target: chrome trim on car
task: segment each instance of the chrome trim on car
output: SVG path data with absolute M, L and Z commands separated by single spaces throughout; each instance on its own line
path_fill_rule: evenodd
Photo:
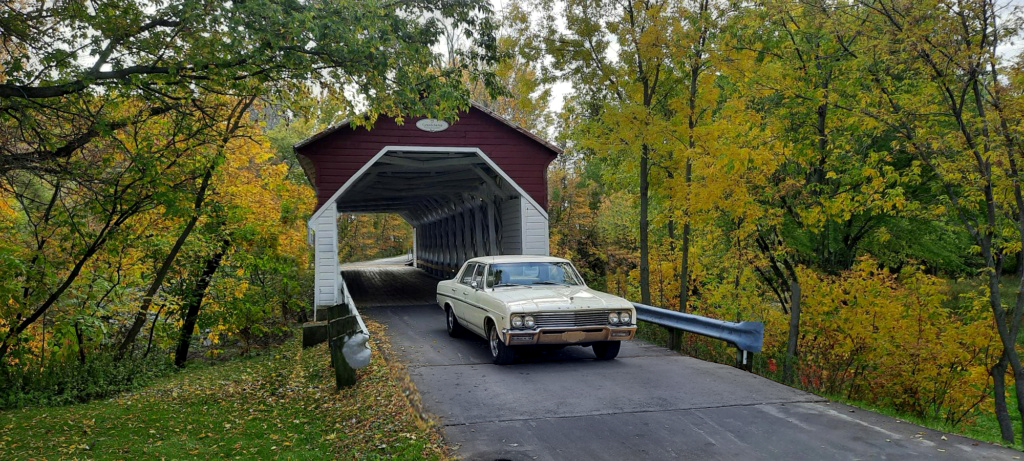
M 545 312 L 532 314 L 538 328 L 568 328 L 592 326 L 609 326 L 608 315 L 613 312 L 621 312 L 624 310 L 619 310 L 581 311 L 577 311 L 561 313 Z M 613 327 L 628 326 L 630 325 L 613 325 Z
M 565 328 L 510 329 L 506 328 L 501 330 L 502 336 L 506 344 L 511 346 L 526 345 L 555 344 L 583 344 L 601 341 L 627 341 L 635 338 L 636 326 L 607 326 L 596 326 Z M 562 334 L 571 332 L 582 332 L 583 336 L 575 341 L 565 341 Z M 512 337 L 521 337 L 532 334 L 532 339 L 528 341 L 522 339 L 513 341 Z M 629 333 L 624 336 L 613 336 L 613 333 Z

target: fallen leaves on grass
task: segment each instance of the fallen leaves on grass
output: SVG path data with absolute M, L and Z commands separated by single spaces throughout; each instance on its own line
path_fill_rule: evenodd
M 303 351 L 297 338 L 264 355 L 212 367 L 183 371 L 143 390 L 109 400 L 57 408 L 30 408 L 0 413 L 0 452 L 15 459 L 159 459 L 229 458 L 240 459 L 444 459 L 450 456 L 437 431 L 420 417 L 405 394 L 410 390 L 401 368 L 390 365 L 381 351 L 390 351 L 382 325 L 369 322 L 376 351 L 370 365 L 359 371 L 356 386 L 336 392 L 326 344 Z

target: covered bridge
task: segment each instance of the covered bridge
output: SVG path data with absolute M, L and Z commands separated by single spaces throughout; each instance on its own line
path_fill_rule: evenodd
M 341 276 L 339 272 L 337 218 L 339 213 L 396 213 L 414 228 L 414 264 L 439 278 L 450 276 L 468 259 L 481 255 L 516 254 L 549 254 L 546 169 L 560 152 L 559 148 L 475 103 L 454 124 L 432 119 L 411 119 L 400 125 L 392 118 L 379 118 L 371 130 L 344 122 L 293 146 L 296 154 L 318 197 L 317 209 L 309 221 L 310 243 L 315 249 L 315 308 L 340 303 Z

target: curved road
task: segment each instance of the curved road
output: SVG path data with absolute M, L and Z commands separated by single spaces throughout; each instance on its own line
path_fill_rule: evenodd
M 486 343 L 478 337 L 451 338 L 446 335 L 443 315 L 432 299 L 436 280 L 409 266 L 359 266 L 344 267 L 343 275 L 362 314 L 387 325 L 389 338 L 418 388 L 425 410 L 437 417 L 447 439 L 465 460 L 510 460 L 697 459 L 708 460 L 939 459 L 944 460 L 1019 459 L 1022 453 L 957 436 L 944 434 L 867 411 L 831 402 L 819 397 L 728 366 L 700 361 L 637 340 L 626 344 L 615 361 L 596 361 L 589 348 L 571 347 L 555 352 L 529 354 L 510 366 L 492 366 Z

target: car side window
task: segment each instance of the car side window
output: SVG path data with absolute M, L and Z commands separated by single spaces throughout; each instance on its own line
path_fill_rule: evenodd
M 482 263 L 476 267 L 475 275 L 472 280 L 477 282 L 477 287 L 482 288 L 483 286 L 483 279 L 485 267 Z
M 459 283 L 466 285 L 470 285 L 471 280 L 473 279 L 477 269 L 480 265 L 472 263 L 465 268 L 459 281 Z

